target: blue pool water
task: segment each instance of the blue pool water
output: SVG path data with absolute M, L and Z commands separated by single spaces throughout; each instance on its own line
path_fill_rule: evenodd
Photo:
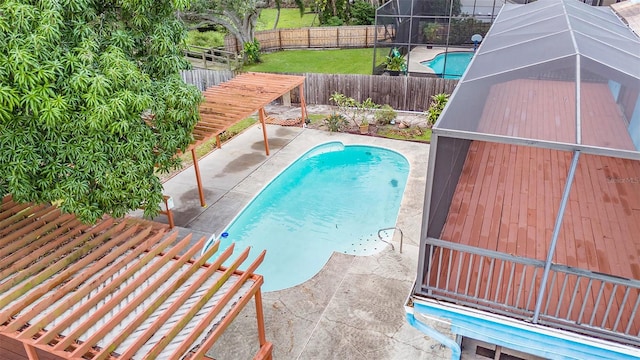
M 339 142 L 331 142 L 316 147 L 299 158 L 261 191 L 230 224 L 222 233 L 227 233 L 228 237 L 221 237 L 220 253 L 235 241 L 235 255 L 251 245 L 251 252 L 245 264 L 250 264 L 262 250 L 267 249 L 266 258 L 256 272 L 265 276 L 264 291 L 273 291 L 295 286 L 313 277 L 324 265 L 334 251 L 356 255 L 368 255 L 376 253 L 389 245 L 378 239 L 378 230 L 395 226 L 409 171 L 408 161 L 399 153 L 382 148 L 366 146 L 345 146 Z
M 474 52 L 451 52 L 447 53 L 443 53 L 439 54 L 431 60 L 421 62 L 422 65 L 432 68 L 436 74 L 442 76 L 447 79 L 459 79 L 464 73 L 474 55 Z M 444 69 L 445 63 L 445 55 L 446 57 L 446 69 Z

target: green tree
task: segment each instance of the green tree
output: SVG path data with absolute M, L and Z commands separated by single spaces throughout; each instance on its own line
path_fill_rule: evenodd
M 198 105 L 201 100 L 200 91 L 180 80 L 179 71 L 187 66 L 182 53 L 186 34 L 183 24 L 174 16 L 176 11 L 188 5 L 188 0 L 73 1 L 69 0 L 4 0 L 0 5 L 0 194 L 11 193 L 16 201 L 55 202 L 66 212 L 75 213 L 83 221 L 92 222 L 106 213 L 118 217 L 143 206 L 147 215 L 155 215 L 162 200 L 162 186 L 154 170 L 167 171 L 178 166 L 180 160 L 174 155 L 192 142 L 191 132 L 198 119 Z
M 255 28 L 259 15 L 260 7 L 265 3 L 260 0 L 193 0 L 189 10 L 182 14 L 190 20 L 197 20 L 209 23 L 222 25 L 239 41 L 240 48 L 244 48 L 244 44 L 253 41 L 255 32 Z
M 350 14 L 349 22 L 353 25 L 371 25 L 375 23 L 375 15 L 376 9 L 371 3 L 361 0 L 357 0 L 353 2 L 349 10 Z
M 349 3 L 348 0 L 314 0 L 314 4 L 319 14 L 319 19 L 321 24 L 326 24 L 330 22 L 330 19 L 335 18 L 342 20 L 343 22 L 348 21 L 348 7 Z

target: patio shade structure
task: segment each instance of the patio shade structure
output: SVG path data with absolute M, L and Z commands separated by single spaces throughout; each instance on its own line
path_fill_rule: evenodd
M 546 358 L 598 358 L 598 349 L 622 356 L 639 353 L 640 343 L 640 207 L 640 38 L 608 7 L 593 7 L 574 0 L 541 0 L 525 5 L 505 4 L 433 128 L 418 269 L 413 305 L 433 315 L 436 302 L 447 305 L 447 315 L 465 313 L 465 322 L 488 319 L 482 333 L 470 328 L 461 329 L 458 335 L 505 346 Z M 499 327 L 501 316 L 513 320 L 513 328 L 523 329 L 531 343 L 513 341 L 513 333 Z M 538 329 L 562 330 L 565 347 L 553 347 L 558 336 L 547 336 Z M 579 344 L 591 346 L 587 351 Z
M 190 234 L 171 247 L 176 240 L 177 232 L 166 234 L 166 225 L 133 218 L 118 219 L 105 218 L 94 225 L 83 225 L 74 215 L 64 214 L 55 206 L 14 203 L 11 196 L 4 196 L 0 206 L 0 357 L 14 359 L 208 359 L 205 354 L 249 301 L 255 298 L 259 341 L 256 358 L 271 359 L 271 344 L 265 340 L 260 286 L 264 279 L 253 272 L 265 256 L 264 252 L 242 272 L 238 268 L 248 256 L 248 248 L 227 267 L 220 266 L 233 252 L 225 250 L 212 264 L 207 261 L 218 249 L 217 243 L 198 259 L 192 258 L 204 246 L 205 238 L 200 239 L 195 246 L 190 246 Z
M 200 120 L 196 125 L 193 131 L 195 141 L 190 148 L 193 159 L 201 205 L 206 206 L 202 187 L 202 183 L 195 148 L 199 144 L 215 136 L 217 141 L 217 147 L 221 145 L 219 136 L 231 126 L 244 119 L 257 111 L 259 116 L 259 120 L 262 125 L 266 155 L 270 155 L 265 124 L 267 117 L 264 107 L 273 101 L 286 94 L 297 87 L 299 89 L 301 112 L 301 122 L 306 118 L 306 105 L 304 95 L 304 76 L 300 76 L 260 73 L 245 73 L 237 76 L 231 80 L 216 86 L 210 87 L 203 92 L 204 100 L 200 107 Z

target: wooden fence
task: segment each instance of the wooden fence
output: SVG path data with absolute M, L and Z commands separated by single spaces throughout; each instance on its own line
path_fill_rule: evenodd
M 199 69 L 195 70 L 189 70 L 181 71 L 181 76 L 184 81 L 189 84 L 195 85 L 199 90 L 204 91 L 209 87 L 214 86 L 231 79 L 235 76 L 234 72 L 227 70 L 216 70 L 218 71 L 210 70 Z
M 431 96 L 440 93 L 452 93 L 459 80 L 425 77 L 328 74 L 305 73 L 295 75 L 302 75 L 306 77 L 304 89 L 306 103 L 310 105 L 335 105 L 329 99 L 333 92 L 339 92 L 360 101 L 370 97 L 376 104 L 387 104 L 397 110 L 418 111 L 423 111 L 428 108 Z M 183 79 L 187 82 L 196 85 L 202 90 L 209 86 L 217 85 L 221 82 L 231 79 L 232 73 L 228 71 L 192 70 L 182 72 Z M 297 88 L 291 92 L 291 101 L 299 104 L 299 94 Z
M 305 99 L 308 104 L 323 104 L 334 105 L 329 99 L 333 92 L 339 92 L 360 101 L 370 98 L 377 104 L 387 104 L 397 110 L 420 111 L 426 110 L 429 106 L 431 96 L 440 93 L 452 93 L 459 80 L 425 77 L 391 76 L 328 74 L 307 73 L 305 83 Z M 297 92 L 292 92 L 292 102 L 299 102 Z
M 212 48 L 207 48 L 191 45 L 185 50 L 185 55 L 190 62 L 195 66 L 206 69 L 210 67 L 215 70 L 223 69 L 234 70 L 238 68 L 241 64 L 241 62 L 235 52 Z
M 259 42 L 262 51 L 272 51 L 286 49 L 321 48 L 360 48 L 373 47 L 377 36 L 378 40 L 393 36 L 394 29 L 371 25 L 369 26 L 348 26 L 326 27 L 312 27 L 292 29 L 279 29 L 255 32 L 255 37 Z M 225 38 L 225 50 L 232 52 L 240 52 L 242 49 L 233 35 L 227 35 Z

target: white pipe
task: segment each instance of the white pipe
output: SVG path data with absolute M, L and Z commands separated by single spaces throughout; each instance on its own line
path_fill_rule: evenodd
M 460 360 L 461 353 L 461 349 L 458 343 L 447 336 L 441 333 L 416 319 L 413 312 L 413 308 L 409 307 L 406 307 L 406 317 L 411 326 L 419 330 L 428 336 L 438 341 L 444 345 L 450 348 L 452 352 L 451 359 L 454 360 Z

